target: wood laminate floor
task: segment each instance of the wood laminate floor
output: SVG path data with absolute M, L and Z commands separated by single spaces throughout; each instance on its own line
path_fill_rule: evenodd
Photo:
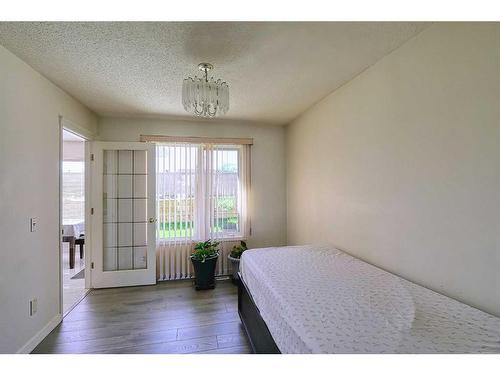
M 173 281 L 160 283 L 153 286 L 92 290 L 34 350 L 33 353 L 166 353 L 251 353 L 250 347 L 239 318 L 237 310 L 237 288 L 229 281 L 219 281 L 215 290 L 195 291 L 191 281 Z

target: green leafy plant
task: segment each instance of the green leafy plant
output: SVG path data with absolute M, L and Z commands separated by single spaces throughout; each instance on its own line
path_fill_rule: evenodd
M 193 260 L 201 261 L 203 264 L 206 260 L 219 256 L 219 248 L 220 242 L 219 242 L 210 239 L 203 242 L 199 242 L 195 245 L 194 250 L 191 256 Z
M 240 245 L 235 245 L 232 250 L 230 254 L 231 257 L 234 258 L 239 259 L 244 251 L 248 249 L 247 245 L 245 241 L 240 241 Z
M 217 207 L 219 210 L 223 210 L 227 212 L 233 212 L 236 210 L 236 206 L 237 202 L 236 201 L 236 197 L 219 197 L 217 200 Z

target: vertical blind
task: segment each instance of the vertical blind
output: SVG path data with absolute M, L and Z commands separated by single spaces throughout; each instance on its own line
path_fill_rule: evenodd
M 235 144 L 174 142 L 156 144 L 157 200 L 157 275 L 159 280 L 168 280 L 194 277 L 189 257 L 196 242 L 211 239 L 221 241 L 221 251 L 216 271 L 218 275 L 228 275 L 231 271 L 227 256 L 233 246 L 249 236 L 250 222 L 248 211 L 248 205 L 250 189 L 250 144 Z

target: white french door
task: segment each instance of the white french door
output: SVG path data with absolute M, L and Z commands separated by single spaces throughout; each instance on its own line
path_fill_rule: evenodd
M 155 148 L 153 144 L 138 142 L 92 142 L 92 206 L 93 210 L 92 219 L 92 287 L 97 288 L 156 284 L 156 259 L 155 252 L 156 244 L 155 231 L 156 212 L 155 179 Z

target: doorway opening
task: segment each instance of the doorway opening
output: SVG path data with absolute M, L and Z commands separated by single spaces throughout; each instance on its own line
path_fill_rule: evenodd
M 62 289 L 62 311 L 64 316 L 84 298 L 88 291 L 85 287 L 85 229 L 86 225 L 85 220 L 85 139 L 63 128 L 62 135 L 61 185 L 61 217 L 62 221 L 61 252 L 61 263 L 62 271 L 61 275 Z

